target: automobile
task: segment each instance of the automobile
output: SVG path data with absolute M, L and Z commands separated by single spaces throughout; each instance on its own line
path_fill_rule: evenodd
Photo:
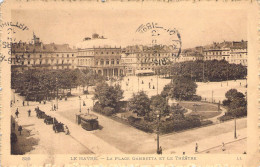
M 15 133 L 11 133 L 11 143 L 16 143 L 17 141 L 17 135 Z

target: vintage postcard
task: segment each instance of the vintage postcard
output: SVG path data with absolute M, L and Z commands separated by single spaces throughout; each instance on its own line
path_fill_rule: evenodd
M 177 1 L 173 2 L 147 1 L 140 2 L 112 1 L 21 1 L 10 0 L 1 3 L 1 43 L 0 47 L 1 81 L 1 163 L 4 167 L 15 166 L 153 166 L 217 166 L 221 167 L 236 166 L 254 167 L 259 166 L 258 95 L 258 7 L 257 1 L 242 1 L 238 2 L 226 1 Z

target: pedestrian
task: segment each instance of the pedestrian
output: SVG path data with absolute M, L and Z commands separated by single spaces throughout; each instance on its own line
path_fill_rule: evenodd
M 65 134 L 68 135 L 70 134 L 70 132 L 67 126 L 65 126 Z
M 20 132 L 20 136 L 22 131 L 22 126 L 21 125 L 18 127 L 18 131 Z
M 19 113 L 18 108 L 17 108 L 15 113 L 16 117 L 17 119 L 19 115 Z
M 240 81 L 240 85 L 241 87 L 241 83 Z
M 56 111 L 56 105 L 54 103 L 54 111 Z
M 27 101 L 27 106 L 29 106 L 29 101 Z
M 151 86 L 150 82 L 149 81 L 149 90 Z
M 24 107 L 25 102 L 23 101 L 22 103 Z
M 29 118 L 31 114 L 31 110 L 29 108 L 28 112 L 28 116 Z
M 162 154 L 162 147 L 161 145 L 158 151 L 158 154 Z
M 198 151 L 198 144 L 196 142 L 195 149 L 196 154 Z
M 12 127 L 15 131 L 15 122 L 12 123 Z
M 225 151 L 225 145 L 223 141 L 222 144 L 222 151 Z

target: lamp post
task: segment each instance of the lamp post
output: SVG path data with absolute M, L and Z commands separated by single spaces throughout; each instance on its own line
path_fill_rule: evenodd
M 159 130 L 160 116 L 160 111 L 156 111 L 157 117 L 157 154 L 160 154 L 160 150 L 159 141 Z
M 81 97 L 79 95 L 79 103 L 80 107 L 79 111 L 81 114 Z
M 58 78 L 56 76 L 56 81 L 57 93 L 57 100 L 56 98 L 57 110 L 58 108 Z
M 237 139 L 236 128 L 236 116 L 234 116 L 234 139 Z
M 14 104 L 15 102 L 15 91 L 13 92 L 14 96 Z

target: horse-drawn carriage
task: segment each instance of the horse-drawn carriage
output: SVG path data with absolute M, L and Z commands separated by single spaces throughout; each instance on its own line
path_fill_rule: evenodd
M 56 119 L 57 118 L 50 117 L 52 116 L 47 115 L 44 119 L 44 123 L 47 124 L 53 124 L 58 123 Z
M 48 116 L 45 114 L 46 113 L 40 110 L 36 110 L 36 114 L 39 119 L 44 119 Z
M 54 123 L 53 125 L 53 129 L 55 133 L 62 132 L 64 132 L 64 124 L 60 122 L 61 123 Z

